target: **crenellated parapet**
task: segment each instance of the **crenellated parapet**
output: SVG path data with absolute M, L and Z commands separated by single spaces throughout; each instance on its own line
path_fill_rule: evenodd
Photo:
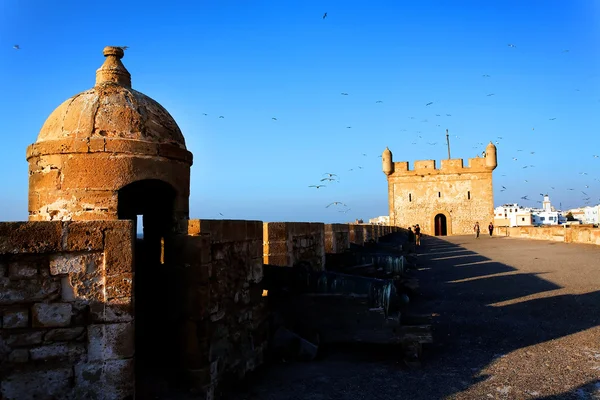
M 497 151 L 495 145 L 490 142 L 487 147 L 482 157 L 471 158 L 467 160 L 466 165 L 463 159 L 442 159 L 439 168 L 434 160 L 418 160 L 414 162 L 414 167 L 411 169 L 408 161 L 393 162 L 391 151 L 387 148 L 382 154 L 383 172 L 389 176 L 430 174 L 444 174 L 465 173 L 488 172 L 493 171 L 497 166 Z

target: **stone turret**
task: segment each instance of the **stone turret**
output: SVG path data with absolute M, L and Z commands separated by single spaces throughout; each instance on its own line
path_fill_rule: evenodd
M 388 147 L 386 147 L 382 154 L 382 168 L 384 173 L 388 176 L 394 172 L 393 156 L 391 151 L 390 151 Z
M 27 148 L 27 159 L 29 166 L 29 220 L 87 220 L 134 219 L 136 215 L 153 215 L 164 212 L 171 221 L 188 219 L 189 184 L 192 155 L 186 148 L 184 137 L 171 115 L 158 103 L 149 97 L 131 88 L 131 75 L 121 62 L 124 52 L 122 48 L 109 46 L 104 49 L 105 62 L 96 72 L 96 83 L 94 87 L 70 98 L 53 111 L 41 128 L 36 142 Z
M 491 142 L 486 146 L 485 154 L 485 158 L 486 168 L 494 170 L 497 166 L 497 149 L 495 145 Z

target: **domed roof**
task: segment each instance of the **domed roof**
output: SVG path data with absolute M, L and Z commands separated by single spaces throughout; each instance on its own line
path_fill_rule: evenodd
M 93 88 L 76 95 L 62 103 L 46 120 L 38 135 L 37 142 L 74 138 L 110 138 L 127 139 L 169 144 L 185 149 L 185 140 L 176 122 L 164 107 L 149 97 L 131 88 L 131 76 L 120 60 L 125 55 L 122 48 L 109 46 L 104 49 L 105 62 L 96 72 L 96 84 Z

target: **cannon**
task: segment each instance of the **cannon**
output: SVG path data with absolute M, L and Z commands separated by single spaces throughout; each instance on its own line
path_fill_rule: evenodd
M 276 316 L 275 326 L 283 327 L 316 346 L 323 344 L 356 342 L 399 345 L 405 361 L 415 363 L 420 359 L 421 343 L 431 343 L 430 325 L 402 326 L 402 314 L 408 303 L 408 296 L 398 291 L 395 280 L 329 271 L 314 271 L 307 265 L 300 264 L 292 268 L 268 265 L 264 266 L 265 287 L 268 291 L 269 302 Z

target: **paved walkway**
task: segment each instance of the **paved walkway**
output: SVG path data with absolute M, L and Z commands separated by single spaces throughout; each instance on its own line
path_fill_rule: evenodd
M 398 363 L 389 348 L 365 348 L 328 354 L 324 359 L 316 362 L 282 364 L 268 368 L 254 378 L 245 392 L 232 397 L 238 399 L 428 399 L 600 399 L 600 247 L 499 237 L 454 236 L 442 239 L 426 236 L 419 250 L 422 269 L 418 272 L 423 294 L 412 305 L 411 310 L 434 315 L 434 344 L 425 348 L 425 366 L 419 370 L 410 370 Z

